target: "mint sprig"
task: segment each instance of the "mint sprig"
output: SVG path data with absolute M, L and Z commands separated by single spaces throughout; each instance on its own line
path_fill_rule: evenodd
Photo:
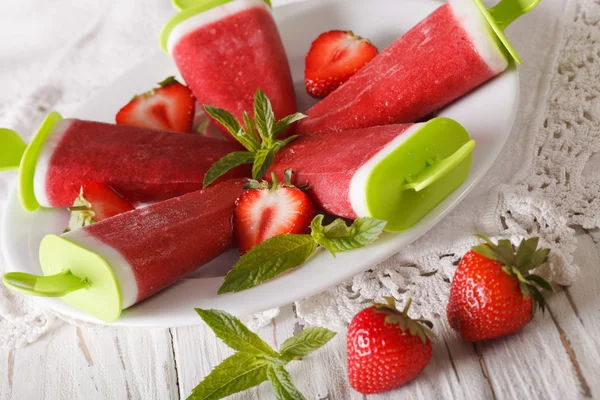
M 381 220 L 370 218 L 358 218 L 349 228 L 343 219 L 338 219 L 326 226 L 322 226 L 324 215 L 316 215 L 311 224 L 311 234 L 281 234 L 273 237 L 261 243 L 242 256 L 226 276 L 224 282 L 218 290 L 218 294 L 242 291 L 254 287 L 304 263 L 308 260 L 320 245 L 326 248 L 334 255 L 339 252 L 344 252 L 363 247 L 376 240 L 384 229 L 386 222 Z
M 208 105 L 203 105 L 206 113 L 225 127 L 229 132 L 247 151 L 230 153 L 215 163 L 204 176 L 203 187 L 205 188 L 230 170 L 242 164 L 253 164 L 252 175 L 255 180 L 262 177 L 273 162 L 277 152 L 298 137 L 292 136 L 279 141 L 278 136 L 294 123 L 308 116 L 301 113 L 292 114 L 280 120 L 276 121 L 270 100 L 259 87 L 254 98 L 254 121 L 245 110 L 243 114 L 243 125 L 228 111 Z
M 289 400 L 304 399 L 304 397 L 294 385 L 290 375 L 284 368 L 290 361 L 300 359 L 285 352 L 295 348 L 304 356 L 322 347 L 335 336 L 334 332 L 324 328 L 316 327 L 310 328 L 285 341 L 280 353 L 275 351 L 257 335 L 246 328 L 238 319 L 223 311 L 195 309 L 200 316 L 216 334 L 220 338 L 237 352 L 226 359 L 211 372 L 192 392 L 188 399 L 199 400 L 216 400 L 254 387 L 269 379 L 278 400 Z

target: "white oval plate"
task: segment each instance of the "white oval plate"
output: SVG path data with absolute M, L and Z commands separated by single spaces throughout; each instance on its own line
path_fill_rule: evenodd
M 340 254 L 335 258 L 321 248 L 305 265 L 287 274 L 252 289 L 233 294 L 215 295 L 225 273 L 237 260 L 237 250 L 227 253 L 202 268 L 194 274 L 147 300 L 125 311 L 113 325 L 155 327 L 194 325 L 200 321 L 193 308 L 218 308 L 240 316 L 284 305 L 323 291 L 385 260 L 427 232 L 446 214 L 458 204 L 491 167 L 509 136 L 517 110 L 519 86 L 517 70 L 513 68 L 441 111 L 440 115 L 453 118 L 463 124 L 477 142 L 471 172 L 466 182 L 446 199 L 414 227 L 399 234 L 384 234 L 378 241 L 367 248 Z M 306 110 L 314 101 L 306 94 L 303 82 L 304 56 L 312 41 L 322 32 L 333 29 L 353 30 L 357 34 L 371 39 L 381 50 L 441 5 L 438 1 L 426 0 L 326 0 L 294 4 L 275 9 L 274 13 L 289 57 L 301 111 Z M 41 268 L 38 259 L 38 246 L 45 234 L 62 232 L 68 221 L 68 213 L 63 210 L 43 210 L 32 213 L 22 211 L 14 187 L 2 223 L 2 245 L 10 270 L 41 274 Z M 169 75 L 177 75 L 176 68 L 166 54 L 157 53 L 96 94 L 75 113 L 73 117 L 113 123 L 117 111 L 136 93 L 144 92 Z M 35 298 L 39 304 L 70 317 L 97 323 L 101 322 L 57 299 Z

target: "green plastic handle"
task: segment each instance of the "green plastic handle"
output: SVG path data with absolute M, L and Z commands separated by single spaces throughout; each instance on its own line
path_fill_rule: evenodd
M 502 0 L 494 7 L 488 10 L 490 14 L 494 19 L 501 30 L 505 30 L 509 25 L 521 16 L 532 10 L 539 4 L 541 0 Z
M 28 145 L 23 140 L 18 133 L 10 129 L 0 128 L 0 171 L 5 171 L 18 169 L 23 155 Z
M 173 29 L 182 22 L 196 15 L 207 11 L 211 9 L 233 1 L 234 0 L 172 0 L 172 4 L 179 12 L 169 20 L 167 22 L 163 27 L 160 34 L 160 44 L 164 52 L 168 54 L 167 43 Z M 271 8 L 272 8 L 270 0 L 262 0 Z
M 42 297 L 62 297 L 72 292 L 87 288 L 91 285 L 88 281 L 72 274 L 69 269 L 65 269 L 58 274 L 47 276 L 41 276 L 20 272 L 12 272 L 4 274 L 2 280 L 5 286 L 14 291 L 24 294 Z
M 208 7 L 206 6 L 214 2 L 210 0 L 171 0 L 172 4 L 175 9 L 179 11 L 198 6 Z M 272 8 L 271 0 L 264 0 L 268 5 Z M 208 6 L 211 8 L 213 7 Z
M 542 0 L 502 0 L 495 6 L 488 10 L 481 0 L 473 0 L 483 16 L 484 16 L 491 28 L 509 54 L 518 64 L 522 64 L 522 61 L 514 48 L 503 32 L 510 24 L 523 15 L 534 9 Z
M 420 174 L 405 184 L 401 186 L 400 190 L 406 190 L 413 189 L 418 192 L 424 189 L 440 179 L 450 172 L 466 158 L 470 155 L 475 147 L 475 140 L 470 140 L 449 157 L 439 161 L 433 160 L 429 161 L 429 166 Z

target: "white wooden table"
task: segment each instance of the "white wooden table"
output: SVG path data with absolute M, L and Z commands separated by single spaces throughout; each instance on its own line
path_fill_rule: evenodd
M 575 261 L 581 268 L 581 277 L 576 284 L 547 297 L 550 308 L 546 314 L 539 314 L 522 332 L 503 339 L 475 345 L 461 341 L 449 328 L 443 315 L 434 320 L 439 336 L 430 365 L 419 378 L 401 389 L 379 396 L 368 396 L 368 399 L 431 398 L 482 399 L 570 399 L 600 397 L 600 232 L 586 232 L 578 230 L 579 246 Z M 57 323 L 54 329 L 38 341 L 22 349 L 11 351 L 0 351 L 0 399 L 185 399 L 212 368 L 232 352 L 204 325 L 186 328 L 157 329 L 87 328 Z M 290 371 L 299 389 L 310 399 L 366 399 L 349 387 L 346 376 L 345 333 L 341 332 L 326 347 L 301 361 L 290 364 Z M 303 328 L 296 320 L 292 306 L 284 308 L 272 325 L 260 330 L 260 336 L 274 346 Z M 267 383 L 235 397 L 241 399 L 272 399 L 273 395 Z M 29 71 L 22 71 L 21 81 L 38 67 L 32 64 Z M 156 11 L 147 15 L 159 21 L 165 18 Z M 147 32 L 154 32 L 157 27 L 151 26 Z M 292 0 L 273 1 L 283 3 Z
M 402 388 L 383 395 L 365 397 L 350 388 L 346 376 L 345 333 L 341 332 L 324 348 L 303 360 L 290 364 L 290 371 L 298 387 L 308 399 L 434 399 L 570 399 L 600 397 L 600 232 L 578 231 L 579 244 L 576 259 L 582 270 L 581 278 L 576 284 L 547 297 L 549 305 L 548 313 L 537 315 L 532 323 L 519 333 L 503 339 L 475 345 L 464 342 L 449 328 L 443 316 L 434 321 L 438 327 L 439 339 L 435 344 L 431 363 L 419 378 Z M 0 399 L 184 399 L 212 368 L 232 352 L 204 325 L 185 328 L 161 329 L 82 328 L 61 324 L 39 341 L 19 350 L 0 353 Z M 272 325 L 259 330 L 260 336 L 269 343 L 276 346 L 302 328 L 296 321 L 292 307 L 288 305 Z M 257 388 L 233 397 L 240 399 L 273 399 L 270 387 L 265 383 Z

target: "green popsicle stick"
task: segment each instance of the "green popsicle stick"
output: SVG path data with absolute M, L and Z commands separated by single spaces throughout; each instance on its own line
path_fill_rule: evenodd
M 521 16 L 532 10 L 539 4 L 541 0 L 502 0 L 495 6 L 488 10 L 481 0 L 473 0 L 495 33 L 506 49 L 518 64 L 522 64 L 521 59 L 503 31 L 513 22 Z
M 179 24 L 193 16 L 204 12 L 224 4 L 231 2 L 233 0 L 172 0 L 172 5 L 180 12 L 171 18 L 163 27 L 160 34 L 160 44 L 164 52 L 168 54 L 168 50 L 167 46 L 169 37 L 174 28 Z M 263 0 L 270 8 L 271 4 L 270 0 Z
M 34 211 L 40 207 L 40 205 L 35 196 L 34 189 L 34 177 L 36 164 L 42 148 L 47 138 L 55 124 L 62 120 L 62 116 L 56 112 L 52 112 L 47 115 L 30 144 L 27 147 L 22 157 L 19 169 L 19 198 L 21 203 L 25 210 L 30 211 Z
M 21 272 L 14 272 L 6 273 L 2 279 L 4 285 L 14 291 L 24 294 L 43 297 L 61 297 L 72 292 L 89 287 L 90 284 L 86 280 L 72 274 L 69 269 L 65 269 L 58 274 L 47 276 L 39 276 Z
M 22 156 L 28 146 L 19 135 L 18 133 L 10 129 L 0 128 L 0 171 L 6 171 L 16 169 L 19 167 Z
M 417 192 L 421 191 L 446 175 L 450 172 L 457 166 L 467 157 L 471 154 L 475 146 L 475 141 L 471 140 L 464 145 L 452 155 L 440 161 L 430 160 L 430 166 L 415 178 L 400 187 L 400 190 L 406 190 L 413 189 Z
M 417 126 L 417 130 L 388 155 L 376 164 L 367 178 L 365 188 L 365 198 L 367 216 L 388 221 L 385 230 L 389 232 L 398 232 L 409 228 L 415 224 L 464 182 L 470 171 L 472 160 L 472 153 L 475 143 L 469 136 L 468 132 L 456 121 L 447 118 L 439 117 Z

